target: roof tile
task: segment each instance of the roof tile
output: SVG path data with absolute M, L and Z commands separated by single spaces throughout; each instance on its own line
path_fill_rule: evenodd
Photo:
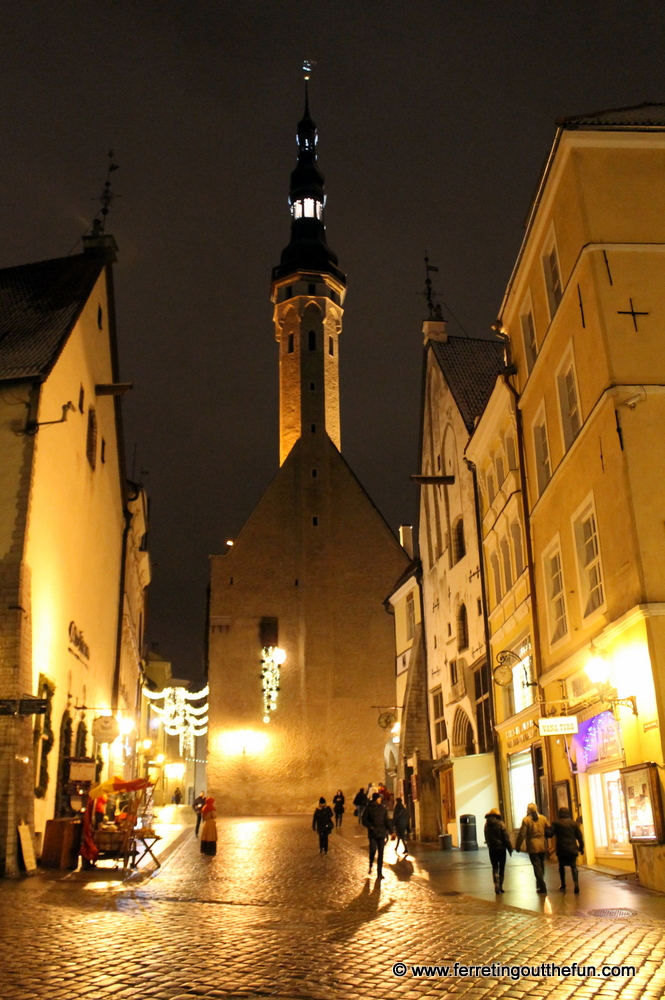
M 473 432 L 476 418 L 481 416 L 488 402 L 496 382 L 497 377 L 505 364 L 505 346 L 502 341 L 458 336 L 449 336 L 446 342 L 431 341 L 430 345 L 453 396 L 469 433 Z

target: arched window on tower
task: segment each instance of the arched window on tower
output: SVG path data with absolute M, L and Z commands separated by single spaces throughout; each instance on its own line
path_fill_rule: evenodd
M 452 563 L 453 565 L 460 561 L 466 553 L 463 518 L 460 515 L 453 524 L 452 535 Z
M 457 643 L 459 652 L 469 648 L 468 618 L 467 611 L 465 606 L 462 602 L 459 606 L 457 614 Z

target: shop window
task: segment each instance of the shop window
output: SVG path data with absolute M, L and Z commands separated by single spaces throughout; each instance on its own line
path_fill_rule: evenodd
M 537 355 L 537 346 L 533 314 L 530 309 L 526 314 L 520 317 L 527 368 L 529 375 L 534 365 Z
M 581 421 L 575 375 L 573 366 L 570 362 L 563 372 L 557 377 L 561 415 L 565 449 L 568 450 L 579 433 L 581 426 Z
M 632 857 L 632 848 L 629 842 L 629 835 L 625 815 L 625 800 L 619 769 L 589 775 L 589 786 L 596 855 Z
M 407 640 L 413 640 L 415 632 L 415 608 L 414 591 L 411 591 L 406 598 L 406 634 Z
M 528 804 L 536 800 L 536 795 L 532 755 L 530 749 L 528 749 L 508 756 L 508 767 L 513 830 L 519 828 Z
M 560 551 L 556 551 L 545 557 L 546 581 L 548 597 L 548 606 L 550 626 L 550 644 L 554 644 L 564 637 L 568 632 L 561 555 Z
M 539 495 L 542 495 L 551 477 L 551 473 L 550 456 L 546 424 L 543 413 L 540 422 L 535 425 L 533 430 L 537 476 Z
M 437 746 L 444 742 L 447 738 L 447 733 L 446 724 L 444 716 L 444 706 L 442 689 L 439 687 L 432 692 L 432 716 L 434 724 L 435 743 Z
M 469 643 L 468 617 L 466 608 L 464 604 L 460 604 L 457 613 L 457 642 L 458 650 L 461 651 L 468 649 Z
M 89 406 L 88 415 L 88 421 L 86 445 L 86 453 L 89 464 L 93 471 L 96 466 L 97 434 L 97 423 L 95 409 Z
M 588 509 L 575 523 L 575 533 L 581 590 L 583 617 L 587 617 L 600 608 L 604 603 L 604 596 L 601 564 L 595 513 L 592 509 Z

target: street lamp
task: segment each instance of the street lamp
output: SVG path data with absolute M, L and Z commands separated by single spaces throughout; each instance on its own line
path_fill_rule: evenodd
M 587 675 L 596 687 L 600 700 L 609 703 L 616 719 L 617 715 L 616 710 L 618 706 L 630 708 L 636 717 L 638 713 L 636 699 L 634 695 L 623 698 L 618 698 L 618 693 L 610 679 L 610 667 L 606 650 L 596 647 L 592 640 L 589 650 L 590 655 L 585 667 Z

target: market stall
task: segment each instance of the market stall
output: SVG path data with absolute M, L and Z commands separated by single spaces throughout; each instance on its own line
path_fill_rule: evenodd
M 153 851 L 154 845 L 160 839 L 152 827 L 152 801 L 153 785 L 145 778 L 127 781 L 118 777 L 93 787 L 90 791 L 84 817 L 80 852 L 84 869 L 91 869 L 101 860 L 114 860 L 117 868 L 121 861 L 123 868 L 135 867 L 140 859 L 148 854 L 159 865 Z M 109 796 L 116 796 L 116 808 L 113 818 L 108 817 L 106 806 Z

